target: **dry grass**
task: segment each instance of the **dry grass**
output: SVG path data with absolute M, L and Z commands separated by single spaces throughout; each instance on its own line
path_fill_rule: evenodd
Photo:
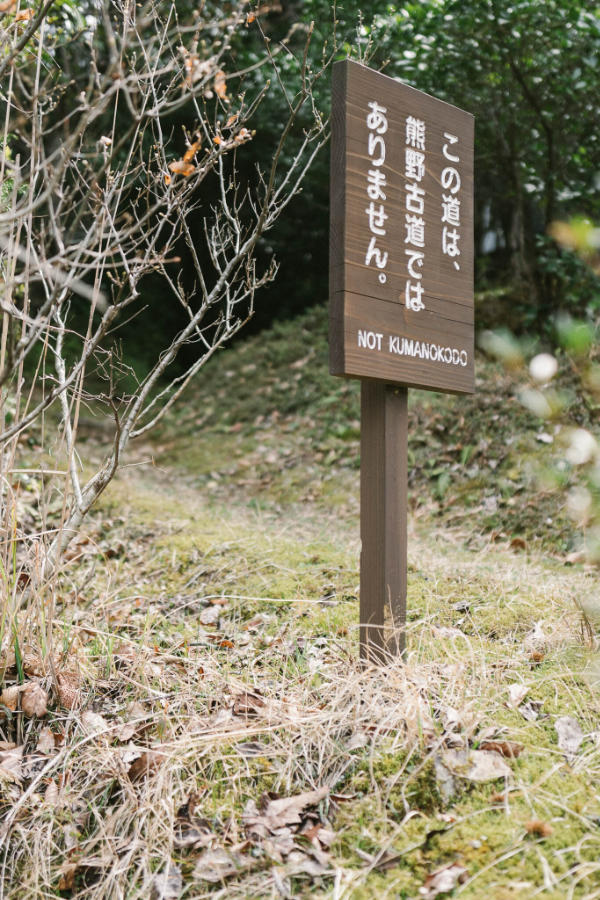
M 199 495 L 164 476 L 131 474 L 114 489 L 75 556 L 50 591 L 18 615 L 25 681 L 38 681 L 49 694 L 49 711 L 43 718 L 5 711 L 1 737 L 24 747 L 21 759 L 1 749 L 2 895 L 12 899 L 66 896 L 91 898 L 324 896 L 334 898 L 415 897 L 429 874 L 455 861 L 467 870 L 456 897 L 600 897 L 599 699 L 584 673 L 594 654 L 577 605 L 594 596 L 598 581 L 590 574 L 478 540 L 479 550 L 463 550 L 465 534 L 420 528 L 410 538 L 410 612 L 407 659 L 376 670 L 361 669 L 357 660 L 357 522 L 322 512 L 310 518 L 203 506 Z M 444 800 L 444 780 L 438 767 L 450 751 L 472 751 L 489 739 L 523 744 L 519 757 L 505 759 L 511 777 L 478 783 L 454 771 L 452 797 Z M 245 825 L 244 808 L 265 795 L 288 797 L 326 786 L 328 794 L 285 833 L 256 836 Z M 221 848 L 237 860 L 240 872 L 214 884 L 201 879 L 203 854 Z M 586 738 L 570 759 L 558 747 L 554 723 L 559 715 L 577 718 Z M 156 875 L 173 865 L 183 881 L 172 894 L 158 891 Z M 20 680 L 5 641 L 7 682 Z M 317 825 L 336 834 L 331 845 L 319 842 Z M 199 624 L 207 610 L 217 610 L 217 624 Z M 528 690 L 518 703 L 509 689 L 517 684 Z M 529 721 L 522 714 L 531 700 L 538 717 Z

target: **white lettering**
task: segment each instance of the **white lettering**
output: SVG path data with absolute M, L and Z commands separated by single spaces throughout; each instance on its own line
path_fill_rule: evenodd
M 468 362 L 468 359 L 467 354 L 465 350 L 461 350 L 459 355 L 459 359 L 460 363 L 461 366 L 466 367 Z M 464 357 L 464 362 L 463 360 Z
M 374 350 L 374 349 L 381 350 L 381 346 L 383 337 L 383 333 L 376 333 L 372 331 L 367 331 L 363 329 L 359 329 L 358 334 L 358 347 L 363 347 L 367 349 Z

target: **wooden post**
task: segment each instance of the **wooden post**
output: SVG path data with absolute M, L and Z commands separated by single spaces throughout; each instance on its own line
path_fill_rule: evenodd
M 369 662 L 381 662 L 404 651 L 404 631 L 406 615 L 407 569 L 407 388 L 388 385 L 382 382 L 362 380 L 361 387 L 361 523 L 360 606 L 360 646 L 362 659 Z

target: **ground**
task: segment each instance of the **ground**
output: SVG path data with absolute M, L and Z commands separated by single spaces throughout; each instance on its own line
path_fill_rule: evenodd
M 557 495 L 540 490 L 534 477 L 549 441 L 546 428 L 518 406 L 507 374 L 481 359 L 475 399 L 413 393 L 411 406 L 409 584 L 406 657 L 376 668 L 361 667 L 358 656 L 358 386 L 327 378 L 323 314 L 318 311 L 224 353 L 154 441 L 137 447 L 68 555 L 67 566 L 52 588 L 17 612 L 19 651 L 6 642 L 0 775 L 4 897 L 307 897 L 340 898 L 495 897 L 600 897 L 600 701 L 596 686 L 597 655 L 592 608 L 599 587 L 595 570 L 567 564 L 579 546 Z M 89 464 L 101 450 L 102 433 L 91 420 L 87 452 Z M 32 683 L 46 693 L 47 709 L 30 710 Z

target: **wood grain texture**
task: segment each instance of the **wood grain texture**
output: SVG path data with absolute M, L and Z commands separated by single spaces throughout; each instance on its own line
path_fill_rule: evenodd
M 371 662 L 385 661 L 403 650 L 407 586 L 407 434 L 408 430 L 407 389 L 364 380 L 361 387 L 361 494 L 360 643 L 362 659 Z
M 332 374 L 378 379 L 395 383 L 463 393 L 474 391 L 473 255 L 473 119 L 470 114 L 347 59 L 334 65 L 332 121 L 330 255 L 330 366 Z M 424 310 L 409 310 L 405 302 L 408 267 L 407 217 L 406 122 L 409 115 L 425 122 L 424 173 L 418 185 L 423 188 L 424 256 L 420 271 Z M 384 271 L 365 261 L 371 235 L 367 209 L 371 202 L 367 191 L 369 170 L 373 171 L 373 155 L 369 155 L 367 118 L 372 100 L 386 108 L 385 161 L 379 170 L 385 175 L 385 235 L 376 237 L 379 248 L 388 254 Z M 468 363 L 464 366 L 376 351 L 359 345 L 358 334 L 363 330 L 398 336 L 464 351 Z M 455 197 L 460 201 L 459 254 L 454 258 L 443 252 L 443 203 L 451 189 L 442 187 L 442 172 L 453 167 L 461 179 Z M 459 157 L 457 163 L 444 156 L 444 145 L 448 154 Z M 447 133 L 458 139 L 450 144 Z

